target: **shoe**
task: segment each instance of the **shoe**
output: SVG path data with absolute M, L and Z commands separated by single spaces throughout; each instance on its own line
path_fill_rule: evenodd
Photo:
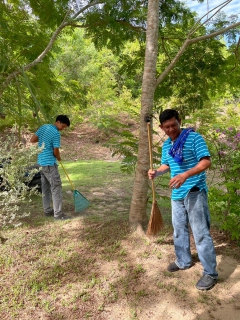
M 50 217 L 54 216 L 54 211 L 53 210 L 49 212 L 45 212 L 44 214 L 46 217 Z
M 62 214 L 56 217 L 53 218 L 56 220 L 66 220 L 71 219 L 71 217 L 64 215 L 66 214 Z
M 214 286 L 217 280 L 218 279 L 211 278 L 209 275 L 205 274 L 199 279 L 199 280 L 196 285 L 196 288 L 199 290 L 208 290 Z
M 171 272 L 176 272 L 176 271 L 189 269 L 191 266 L 189 267 L 183 268 L 179 268 L 175 262 L 173 262 L 169 264 L 167 268 L 168 271 Z
M 171 272 L 175 272 L 181 269 L 175 264 L 177 263 L 174 262 L 172 263 L 170 263 L 167 268 L 168 271 Z

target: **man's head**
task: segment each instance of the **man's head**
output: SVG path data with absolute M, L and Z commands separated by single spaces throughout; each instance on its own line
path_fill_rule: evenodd
M 161 113 L 159 117 L 160 124 L 160 128 L 165 132 L 165 134 L 169 136 L 173 141 L 177 139 L 181 132 L 181 126 L 180 128 L 181 122 L 181 120 L 178 111 L 174 109 L 167 109 L 162 112 Z
M 173 118 L 175 118 L 178 122 L 181 121 L 178 111 L 174 109 L 167 109 L 165 110 L 160 113 L 159 120 L 161 125 L 167 120 L 169 120 Z
M 59 115 L 56 117 L 56 121 L 55 124 L 58 130 L 62 130 L 65 129 L 65 128 L 70 126 L 70 121 L 67 115 Z

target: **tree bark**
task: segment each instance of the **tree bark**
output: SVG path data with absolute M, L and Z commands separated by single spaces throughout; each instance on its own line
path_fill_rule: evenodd
M 135 228 L 144 225 L 147 219 L 146 212 L 147 199 L 148 183 L 148 177 L 147 173 L 149 169 L 149 155 L 147 131 L 147 125 L 144 120 L 145 116 L 151 114 L 154 101 L 154 94 L 156 86 L 156 67 L 158 51 L 158 39 L 159 17 L 159 0 L 149 0 L 148 3 L 147 29 L 146 36 L 146 44 L 144 68 L 142 87 L 141 106 L 140 129 L 139 135 L 138 158 L 135 175 L 135 179 L 131 204 L 129 220 L 132 227 Z

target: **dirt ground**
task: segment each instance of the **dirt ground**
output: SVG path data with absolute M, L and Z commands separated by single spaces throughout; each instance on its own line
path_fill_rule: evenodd
M 172 230 L 170 225 L 166 226 L 161 237 L 149 239 L 140 229 L 133 233 L 129 230 L 128 221 L 121 221 L 118 226 L 115 222 L 97 223 L 93 221 L 87 227 L 81 217 L 58 226 L 59 230 L 54 230 L 54 234 L 58 232 L 61 240 L 58 244 L 58 249 L 64 251 L 67 246 L 71 246 L 72 258 L 62 265 L 64 271 L 61 280 L 61 286 L 56 296 L 52 296 L 51 290 L 43 295 L 41 291 L 37 294 L 38 299 L 34 307 L 22 296 L 23 309 L 16 318 L 1 317 L 5 320 L 17 319 L 22 320 L 56 320 L 60 319 L 77 320 L 89 319 L 100 320 L 240 320 L 240 249 L 235 242 L 231 241 L 228 236 L 216 229 L 212 229 L 212 234 L 216 250 L 219 276 L 218 283 L 209 291 L 198 291 L 195 286 L 202 274 L 202 267 L 199 261 L 193 239 L 191 239 L 191 248 L 194 264 L 190 269 L 173 273 L 167 272 L 166 268 L 175 258 L 172 236 Z M 79 128 L 62 136 L 62 159 L 71 161 L 100 159 L 107 161 L 119 161 L 118 157 L 113 158 L 110 150 L 103 146 L 104 140 L 97 130 L 84 125 Z M 99 188 L 86 191 L 87 198 L 93 203 L 97 203 L 97 207 L 103 214 L 110 216 L 113 209 L 120 218 L 123 213 L 128 214 L 129 209 L 121 201 L 128 195 L 116 178 L 109 187 L 103 190 Z M 29 228 L 21 238 L 17 239 L 15 246 L 26 247 L 26 263 L 32 259 L 27 247 L 28 243 L 37 243 L 36 237 L 39 233 L 40 246 L 43 250 L 52 242 L 51 235 L 53 229 L 49 223 L 49 234 L 42 226 L 38 229 Z M 41 305 L 44 301 L 49 303 L 53 300 L 54 310 L 44 309 Z M 43 269 L 43 277 L 48 278 L 51 269 Z M 13 274 L 18 271 L 18 264 L 8 271 Z M 96 214 L 91 206 L 86 213 L 92 215 Z M 6 275 L 0 271 L 4 287 Z M 111 259 L 106 259 L 114 247 Z M 103 201 L 103 197 L 108 198 L 108 204 Z M 73 266 L 70 271 L 69 266 L 70 260 Z M 0 303 L 5 303 L 2 295 Z M 119 229 L 124 236 L 119 236 Z
M 130 256 L 131 260 L 140 265 L 141 264 L 145 270 L 144 277 L 141 277 L 137 283 L 135 289 L 138 294 L 142 293 L 141 297 L 134 311 L 127 298 L 119 299 L 114 303 L 106 304 L 98 319 L 113 320 L 117 319 L 126 320 L 130 319 L 149 320 L 208 320 L 212 319 L 221 320 L 240 320 L 240 248 L 225 235 L 217 230 L 213 229 L 212 234 L 216 248 L 219 277 L 217 284 L 210 291 L 198 291 L 194 286 L 202 274 L 202 267 L 198 259 L 193 239 L 191 245 L 194 264 L 189 270 L 181 271 L 171 274 L 165 270 L 167 265 L 175 259 L 173 244 L 171 236 L 160 243 L 154 239 L 150 239 L 139 231 L 132 234 L 121 243 Z M 102 146 L 102 142 L 97 139 L 98 135 L 97 130 L 87 131 L 83 127 L 78 130 L 70 133 L 62 139 L 63 151 L 63 156 L 67 150 L 72 152 L 68 154 L 69 159 L 73 160 L 82 159 L 102 159 L 108 161 L 118 160 L 117 158 L 113 159 L 109 150 Z M 116 281 L 123 275 L 123 271 L 119 271 L 113 263 L 103 263 L 103 260 L 99 266 L 99 270 L 103 277 L 111 274 Z M 76 225 L 81 224 L 81 221 L 73 221 L 67 227 L 76 231 Z M 91 196 L 96 198 L 101 192 L 100 190 Z M 160 251 L 160 257 L 151 253 Z
M 135 279 L 133 278 L 129 279 L 128 271 L 124 268 L 120 269 L 118 263 L 113 261 L 108 262 L 101 260 L 97 263 L 97 268 L 98 276 L 106 279 L 105 288 L 109 285 L 108 280 L 117 285 L 114 288 L 119 294 L 117 299 L 112 301 L 105 301 L 103 309 L 100 313 L 95 313 L 91 319 L 98 320 L 130 320 L 134 319 L 143 320 L 209 320 L 213 319 L 220 320 L 240 320 L 240 284 L 239 248 L 234 248 L 223 235 L 219 234 L 215 231 L 213 235 L 217 253 L 217 258 L 219 277 L 217 284 L 210 291 L 199 291 L 195 288 L 195 284 L 201 276 L 202 268 L 197 256 L 193 241 L 192 242 L 192 250 L 194 266 L 188 270 L 180 271 L 173 274 L 166 271 L 167 265 L 174 260 L 174 256 L 173 244 L 171 238 L 165 239 L 161 244 L 153 240 L 151 241 L 142 234 L 134 233 L 121 242 L 122 246 L 127 253 L 127 258 L 125 262 L 130 268 L 134 265 L 141 266 L 143 274 Z M 77 221 L 68 225 L 68 231 L 75 230 L 81 228 L 81 222 Z M 124 283 L 128 291 L 124 296 L 120 289 L 124 276 L 128 283 Z M 97 292 L 95 292 L 96 298 L 95 304 L 101 304 Z M 69 316 L 71 320 L 79 319 Z M 234 258 L 234 251 L 237 253 Z M 158 252 L 158 257 L 155 253 Z
M 113 157 L 110 149 L 103 145 L 108 141 L 108 136 L 101 134 L 99 130 L 86 124 L 82 124 L 82 125 L 72 131 L 64 132 L 61 139 L 62 150 L 61 151 L 62 158 L 66 160 L 77 161 L 78 159 L 85 160 L 91 160 L 96 159 L 110 161 L 115 161 L 119 160 L 119 156 Z M 137 130 L 137 126 L 133 124 L 132 125 L 131 131 L 136 134 Z

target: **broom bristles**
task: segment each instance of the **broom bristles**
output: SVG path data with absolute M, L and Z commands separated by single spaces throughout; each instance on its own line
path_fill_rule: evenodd
M 157 202 L 155 201 L 152 206 L 152 209 L 150 219 L 148 224 L 147 235 L 150 236 L 155 236 L 163 227 L 164 226 L 162 216 L 157 204 Z

